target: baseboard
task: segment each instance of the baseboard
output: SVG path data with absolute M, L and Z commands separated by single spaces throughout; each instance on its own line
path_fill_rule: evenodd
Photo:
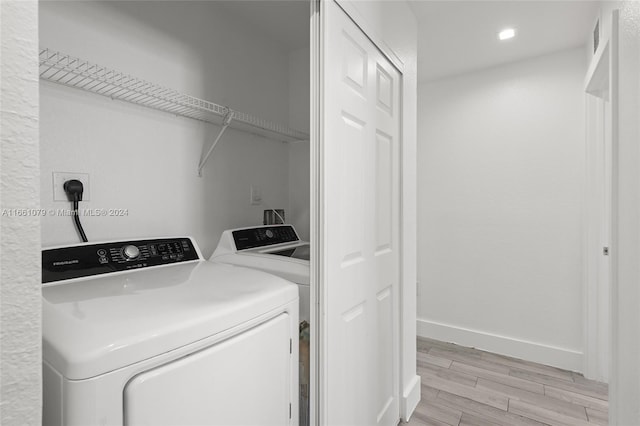
M 571 371 L 582 372 L 583 366 L 583 356 L 582 352 L 499 335 L 436 322 L 424 319 L 417 319 L 417 336 L 454 343 L 463 346 L 472 347 L 483 350 L 556 367 Z
M 418 404 L 421 398 L 421 377 L 417 375 L 413 377 L 413 378 L 405 388 L 403 392 L 401 417 L 404 422 L 408 422 L 410 418 Z

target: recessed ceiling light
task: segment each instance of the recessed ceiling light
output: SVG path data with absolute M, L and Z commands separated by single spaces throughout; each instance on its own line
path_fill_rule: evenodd
M 498 36 L 499 40 L 503 41 L 506 40 L 510 39 L 514 37 L 516 32 L 514 28 L 508 28 L 499 32 Z

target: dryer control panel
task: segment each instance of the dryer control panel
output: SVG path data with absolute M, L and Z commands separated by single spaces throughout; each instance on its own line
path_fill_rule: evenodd
M 268 225 L 259 227 L 240 229 L 232 232 L 235 245 L 237 250 L 242 250 L 279 244 L 300 241 L 292 225 Z
M 69 279 L 142 268 L 201 259 L 191 239 L 185 237 L 181 238 L 142 240 L 89 244 L 42 250 L 42 282 L 46 283 Z

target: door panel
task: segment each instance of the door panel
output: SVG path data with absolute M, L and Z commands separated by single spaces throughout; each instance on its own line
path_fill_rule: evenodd
M 325 336 L 326 372 L 323 393 L 325 423 L 331 425 L 396 425 L 399 419 L 398 362 L 399 208 L 400 109 L 399 102 L 401 75 L 334 1 L 323 2 L 323 72 L 322 144 L 324 192 L 324 258 Z
M 392 166 L 394 142 L 391 136 L 381 131 L 376 131 L 376 185 L 377 191 L 375 195 L 376 199 L 376 208 L 375 212 L 376 224 L 376 255 L 383 255 L 385 251 L 392 250 L 391 242 L 392 236 L 393 186 L 392 188 L 393 172 Z
M 346 212 L 353 212 L 341 221 L 341 241 L 342 263 L 346 265 L 357 262 L 363 258 L 362 236 L 364 235 L 364 223 L 359 219 L 366 213 L 365 200 L 360 190 L 365 184 L 364 175 L 354 170 L 354 165 L 347 162 L 341 162 L 340 169 L 340 180 L 344 186 L 341 192 L 341 209 Z M 357 117 L 344 112 L 341 115 L 341 133 L 345 140 L 340 146 L 340 157 L 345 158 L 362 158 L 366 151 L 366 123 Z

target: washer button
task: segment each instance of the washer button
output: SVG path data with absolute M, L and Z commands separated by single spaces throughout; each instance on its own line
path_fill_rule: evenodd
M 126 245 L 122 250 L 123 255 L 127 260 L 131 260 L 136 258 L 140 255 L 140 251 L 139 248 L 134 245 Z

